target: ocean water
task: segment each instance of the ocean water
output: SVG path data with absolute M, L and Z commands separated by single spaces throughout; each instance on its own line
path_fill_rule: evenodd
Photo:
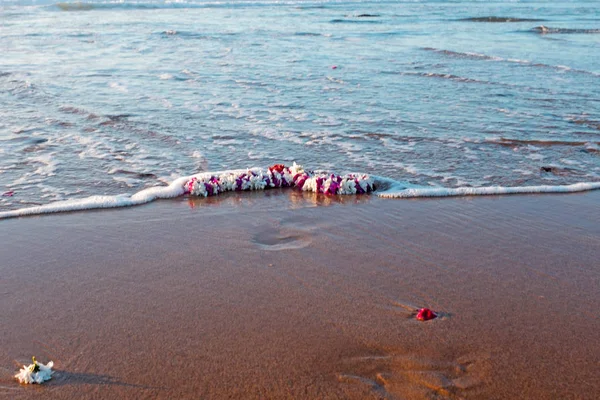
M 486 194 L 499 186 L 505 193 L 524 191 L 551 191 L 565 185 L 583 190 L 600 187 L 600 8 L 597 1 L 222 1 L 115 1 L 69 2 L 0 0 L 0 193 L 13 192 L 0 198 L 0 213 L 65 200 L 81 202 L 92 195 L 128 199 L 144 189 L 161 192 L 171 181 L 202 172 L 297 162 L 309 168 L 344 172 L 361 171 L 406 186 L 429 189 L 429 194 Z

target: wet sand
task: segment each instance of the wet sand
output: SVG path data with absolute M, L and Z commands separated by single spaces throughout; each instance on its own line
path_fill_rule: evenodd
M 600 260 L 600 193 L 413 200 L 385 200 L 370 196 L 346 197 L 343 201 L 288 191 L 271 191 L 209 199 L 163 201 L 135 208 L 43 216 L 0 221 L 0 398 L 23 399 L 38 396 L 50 399 L 233 398 L 466 399 L 595 399 L 600 391 Z M 33 354 L 42 362 L 55 361 L 55 378 L 43 385 L 21 386 L 11 377 Z M 426 322 L 415 321 L 413 311 L 424 306 L 441 312 L 441 318 Z

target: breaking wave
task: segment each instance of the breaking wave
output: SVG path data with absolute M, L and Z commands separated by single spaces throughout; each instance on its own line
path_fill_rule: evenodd
M 467 18 L 459 19 L 459 21 L 482 22 L 498 23 L 527 22 L 541 22 L 546 20 L 541 19 L 531 18 L 522 18 L 508 17 L 488 16 L 483 17 L 471 17 Z
M 542 34 L 600 34 L 600 29 L 583 29 L 561 28 L 557 28 L 547 27 L 542 25 L 532 29 L 532 31 Z
M 113 9 L 151 10 L 160 9 L 176 9 L 199 8 L 231 8 L 236 7 L 240 8 L 268 6 L 304 6 L 309 7 L 314 4 L 319 8 L 324 8 L 329 1 L 318 1 L 286 0 L 273 2 L 269 0 L 253 0 L 246 1 L 224 0 L 225 1 L 213 0 L 198 1 L 190 0 L 157 1 L 148 0 L 144 1 L 83 1 L 59 2 L 45 6 L 47 7 L 64 11 L 83 11 Z M 360 3 L 360 0 L 346 0 L 347 3 Z M 330 3 L 336 3 L 334 0 Z
M 260 168 L 253 168 L 248 170 L 233 170 L 202 173 L 190 176 L 177 178 L 167 186 L 153 187 L 142 190 L 132 195 L 98 195 L 85 198 L 59 201 L 43 205 L 0 212 L 0 219 L 3 219 L 42 214 L 125 207 L 146 204 L 158 199 L 168 199 L 183 196 L 189 192 L 185 189 L 192 178 L 202 179 L 216 175 L 225 174 L 243 174 L 249 171 L 261 172 Z M 379 176 L 372 176 L 376 189 L 374 194 L 382 198 L 399 198 L 437 197 L 460 196 L 496 195 L 536 193 L 567 193 L 580 192 L 600 189 L 600 182 L 581 182 L 576 184 L 551 186 L 549 185 L 509 187 L 498 186 L 482 187 L 460 187 L 456 188 L 434 187 L 423 187 Z
M 600 74 L 586 70 L 576 69 L 561 65 L 553 65 L 533 62 L 528 60 L 513 59 L 494 56 L 472 52 L 461 52 L 443 49 L 428 47 L 423 47 L 422 50 L 441 54 L 445 56 L 454 58 L 478 60 L 510 63 L 515 64 L 519 64 L 525 66 L 550 69 L 561 72 L 568 72 L 596 76 L 600 76 Z
M 439 73 L 427 72 L 402 72 L 401 75 L 410 76 L 417 76 L 429 78 L 446 79 L 459 82 L 468 83 L 487 84 L 494 84 L 492 82 L 479 80 L 450 74 Z
M 329 22 L 335 24 L 381 24 L 381 22 L 377 20 L 367 19 L 333 19 Z
M 529 146 L 527 145 L 544 147 L 549 146 L 576 146 L 595 145 L 596 143 L 588 141 L 569 141 L 553 140 L 531 139 L 498 138 L 500 139 L 486 140 L 487 143 L 495 144 L 503 146 L 511 147 L 520 146 Z

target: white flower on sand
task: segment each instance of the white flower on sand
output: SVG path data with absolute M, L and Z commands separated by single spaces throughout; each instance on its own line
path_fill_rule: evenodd
M 23 366 L 19 373 L 14 376 L 20 383 L 29 384 L 33 384 L 35 383 L 40 384 L 47 380 L 51 379 L 53 373 L 52 369 L 53 365 L 52 361 L 45 365 L 36 361 L 34 356 L 32 357 L 33 363 L 28 366 Z

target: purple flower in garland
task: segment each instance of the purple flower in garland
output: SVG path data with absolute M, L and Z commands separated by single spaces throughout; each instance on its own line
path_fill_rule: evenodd
M 275 187 L 279 187 L 281 186 L 281 182 L 274 174 L 273 177 L 273 183 Z
M 208 195 L 212 196 L 214 194 L 213 191 L 213 186 L 209 183 L 204 183 L 206 190 L 208 194 Z
M 366 185 L 366 193 L 368 193 L 372 191 L 373 189 L 372 184 L 369 182 L 368 177 L 369 176 L 363 175 L 362 178 Z
M 356 193 L 359 194 L 364 194 L 365 192 L 363 188 L 361 186 L 357 178 L 355 178 L 356 189 Z
M 236 189 L 237 191 L 241 191 L 243 186 L 244 178 L 247 175 L 243 174 L 240 177 L 236 178 Z
M 318 177 L 316 180 L 316 192 L 319 193 L 323 193 L 323 189 L 322 184 L 324 180 L 324 178 L 322 177 Z
M 327 189 L 325 193 L 334 195 L 339 191 L 341 179 L 338 175 L 337 179 L 334 175 L 331 175 L 331 182 L 328 189 Z

